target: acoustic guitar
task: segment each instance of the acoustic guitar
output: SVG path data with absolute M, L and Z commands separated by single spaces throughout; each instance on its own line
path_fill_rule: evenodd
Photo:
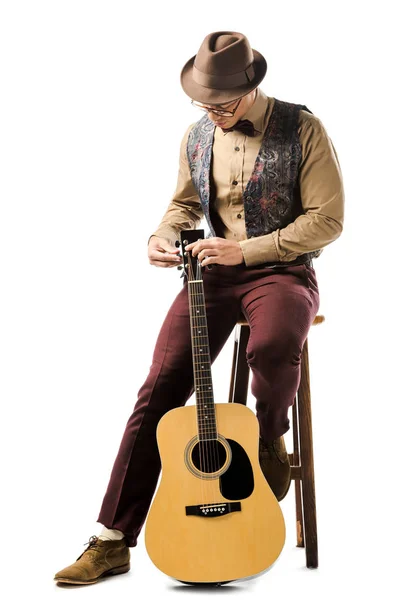
M 187 277 L 196 405 L 175 408 L 168 411 L 159 421 L 156 434 L 162 469 L 161 478 L 148 514 L 145 531 L 145 543 L 148 554 L 156 567 L 169 576 L 187 584 L 221 584 L 258 575 L 270 568 L 281 553 L 285 540 L 285 524 L 281 509 L 261 470 L 259 462 L 259 423 L 253 411 L 240 403 L 214 403 L 205 298 L 201 264 L 184 248 L 187 244 L 204 238 L 204 229 L 181 231 L 181 243 L 184 269 L 182 276 Z

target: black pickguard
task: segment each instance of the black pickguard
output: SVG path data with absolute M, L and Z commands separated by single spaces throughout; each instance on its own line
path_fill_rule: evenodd
M 229 500 L 235 500 L 244 499 L 250 496 L 254 489 L 254 477 L 251 462 L 242 446 L 234 440 L 226 438 L 232 450 L 232 460 L 228 469 L 220 478 L 220 490 L 223 497 Z

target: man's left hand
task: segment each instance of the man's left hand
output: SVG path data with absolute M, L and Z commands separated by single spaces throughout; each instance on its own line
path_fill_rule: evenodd
M 194 257 L 198 255 L 198 259 L 203 267 L 209 264 L 218 264 L 230 266 L 240 264 L 245 261 L 240 244 L 236 241 L 218 237 L 211 237 L 191 243 L 185 246 L 185 250 L 191 250 Z

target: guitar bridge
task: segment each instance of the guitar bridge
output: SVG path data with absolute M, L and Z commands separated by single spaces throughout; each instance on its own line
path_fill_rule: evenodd
M 227 502 L 229 503 L 224 503 L 204 504 L 188 506 L 185 507 L 186 511 L 186 515 L 205 517 L 219 517 L 229 513 L 234 512 L 241 511 L 241 502 Z

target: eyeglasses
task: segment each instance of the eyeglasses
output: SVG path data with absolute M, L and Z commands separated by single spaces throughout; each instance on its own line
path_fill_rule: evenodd
M 220 106 L 223 108 L 219 109 L 216 109 L 208 107 L 206 107 L 203 105 L 193 100 L 191 100 L 191 104 L 197 108 L 205 112 L 211 112 L 217 115 L 222 116 L 230 116 L 228 117 L 234 116 L 235 113 L 242 99 L 240 97 L 236 105 L 232 111 L 224 109 L 223 105 L 217 105 L 215 106 Z M 231 101 L 228 105 L 228 106 L 233 103 Z

